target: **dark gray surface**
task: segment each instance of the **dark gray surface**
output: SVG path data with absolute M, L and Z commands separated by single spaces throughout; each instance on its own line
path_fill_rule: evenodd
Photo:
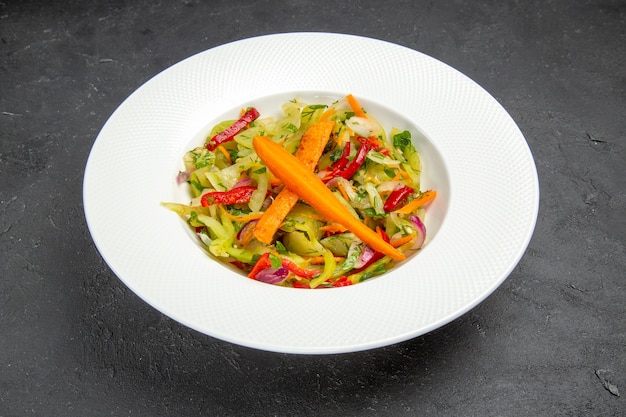
M 626 3 L 622 1 L 359 1 L 263 1 L 238 3 L 233 1 L 115 1 L 23 2 L 4 0 L 0 8 L 0 416 L 110 415 L 157 416 L 231 415 L 329 415 L 618 416 L 626 411 L 626 218 Z M 136 297 L 112 274 L 95 249 L 85 224 L 82 202 L 82 177 L 88 153 L 101 127 L 122 100 L 155 74 L 185 57 L 226 42 L 257 35 L 290 31 L 324 31 L 350 33 L 391 41 L 431 55 L 467 74 L 490 92 L 509 111 L 525 135 L 534 154 L 540 178 L 541 204 L 536 231 L 525 256 L 504 284 L 493 295 L 469 313 L 434 332 L 397 345 L 360 353 L 328 356 L 286 355 L 252 350 L 198 334 L 161 315 Z

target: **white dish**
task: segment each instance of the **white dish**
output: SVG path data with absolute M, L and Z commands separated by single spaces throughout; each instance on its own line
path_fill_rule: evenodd
M 491 294 L 507 277 L 525 251 L 535 227 L 539 197 L 538 181 L 533 158 L 524 137 L 506 111 L 481 87 L 451 67 L 411 49 L 378 40 L 347 35 L 316 33 L 295 33 L 264 36 L 234 42 L 199 53 L 167 69 L 140 87 L 120 105 L 101 130 L 91 150 L 84 177 L 84 205 L 87 222 L 96 246 L 114 273 L 136 294 L 163 313 L 199 332 L 244 346 L 279 352 L 317 354 L 351 352 L 389 345 L 427 333 L 464 314 Z M 424 163 L 423 188 L 438 189 L 438 197 L 427 212 L 428 241 L 423 250 L 390 273 L 354 286 L 319 290 L 283 288 L 250 280 L 209 258 L 185 231 L 185 225 L 177 216 L 160 206 L 161 201 L 188 201 L 187 191 L 174 183 L 183 154 L 189 147 L 202 141 L 207 130 L 230 110 L 252 104 L 263 112 L 276 112 L 283 101 L 298 96 L 307 101 L 341 97 L 351 92 L 389 128 L 393 125 L 411 130 Z

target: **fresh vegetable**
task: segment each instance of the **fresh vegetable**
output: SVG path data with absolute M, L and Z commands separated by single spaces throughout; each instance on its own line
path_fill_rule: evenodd
M 300 277 L 308 278 L 312 278 L 319 275 L 319 270 L 315 270 L 305 269 L 299 266 L 294 262 L 286 258 L 281 258 L 282 265 L 288 270 L 296 275 Z
M 257 186 L 240 186 L 227 191 L 214 191 L 203 194 L 201 200 L 201 205 L 204 207 L 214 204 L 225 204 L 227 205 L 232 204 L 245 203 L 249 202 L 253 193 L 257 190 Z
M 255 278 L 256 280 L 271 284 L 279 284 L 283 282 L 287 277 L 289 275 L 289 271 L 284 267 L 280 267 L 276 269 L 271 267 L 261 271 L 257 274 Z
M 417 249 L 421 248 L 425 240 L 426 234 L 426 229 L 424 224 L 418 216 L 414 215 L 409 215 L 409 219 L 415 228 L 417 233 L 417 236 L 413 244 L 413 249 Z
M 434 200 L 437 194 L 436 190 L 430 190 L 425 192 L 419 197 L 415 199 L 409 203 L 400 208 L 396 210 L 396 213 L 409 214 L 414 211 L 431 201 Z
M 262 271 L 268 268 L 272 267 L 272 263 L 270 259 L 270 252 L 265 252 L 259 257 L 251 271 L 248 273 L 248 277 L 252 278 L 256 278 L 257 275 Z
M 403 186 L 400 188 L 392 191 L 385 202 L 383 209 L 387 212 L 392 211 L 396 209 L 408 196 L 414 192 L 414 188 L 407 186 Z
M 346 179 L 351 179 L 358 170 L 366 160 L 366 156 L 369 151 L 371 147 L 368 142 L 362 140 L 361 146 L 358 151 L 355 158 L 351 161 L 347 167 L 336 174 Z
M 367 118 L 367 116 L 357 99 L 351 94 L 348 94 L 346 97 L 348 103 L 355 114 L 355 116 L 363 118 Z
M 322 255 L 324 260 L 324 269 L 320 275 L 310 280 L 310 288 L 315 288 L 317 287 L 331 278 L 336 268 L 336 263 L 333 254 L 328 250 L 324 250 Z
M 298 195 L 290 189 L 284 188 L 276 197 L 274 201 L 268 208 L 260 219 L 254 231 L 254 236 L 263 243 L 270 244 L 274 235 L 289 212 L 294 207 L 298 200 Z M 335 124 L 333 121 L 320 121 L 309 128 L 303 136 L 295 155 L 296 157 L 308 170 L 313 171 L 319 160 L 329 139 Z
M 366 111 L 354 96 L 350 95 L 329 104 L 310 104 L 294 99 L 281 104 L 282 114 L 276 117 L 261 116 L 253 107 L 238 113 L 237 118 L 221 121 L 213 126 L 203 145 L 189 150 L 183 157 L 184 167 L 175 179 L 179 185 L 189 187 L 191 200 L 185 204 L 171 202 L 162 204 L 185 220 L 212 257 L 241 271 L 251 279 L 274 285 L 298 288 L 329 288 L 353 285 L 388 271 L 400 261 L 421 248 L 425 244 L 426 230 L 423 220 L 428 211 L 428 204 L 436 195 L 435 189 L 422 192 L 420 185 L 422 162 L 408 131 L 391 128 L 388 133 L 372 114 Z
M 253 121 L 261 115 L 256 108 L 250 108 L 234 123 L 226 129 L 218 133 L 206 142 L 206 148 L 211 151 L 216 149 L 221 144 L 233 140 L 233 138 Z
M 260 280 L 267 282 L 268 279 L 277 280 L 280 278 L 285 279 L 289 272 L 291 272 L 299 277 L 308 278 L 312 278 L 320 274 L 319 270 L 304 269 L 291 260 L 284 257 L 282 258 L 275 254 L 268 252 L 264 252 L 259 258 L 254 265 L 252 269 L 248 274 L 248 277 Z
M 373 248 L 397 260 L 405 260 L 405 255 L 384 241 L 380 236 L 357 219 L 338 201 L 334 195 L 315 174 L 311 172 L 291 154 L 286 151 L 279 145 L 266 136 L 256 136 L 253 141 L 254 149 L 259 157 L 278 178 L 289 188 L 330 220 L 343 225 L 351 231 L 358 237 Z
M 356 270 L 352 273 L 362 271 L 366 269 L 375 262 L 383 258 L 384 254 L 380 252 L 374 250 L 366 246 L 361 253 L 355 265 Z M 377 228 L 377 232 L 383 240 L 391 245 L 390 239 L 386 232 L 380 228 Z
M 347 142 L 342 151 L 340 157 L 333 165 L 333 170 L 340 172 L 344 170 L 348 163 L 348 157 L 350 153 L 351 149 L 351 145 L 350 142 Z

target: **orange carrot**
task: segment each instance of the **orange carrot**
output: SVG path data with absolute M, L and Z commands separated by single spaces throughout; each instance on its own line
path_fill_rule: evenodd
M 373 249 L 397 260 L 405 260 L 405 255 L 385 241 L 374 231 L 365 225 L 350 213 L 320 179 L 294 156 L 267 137 L 257 135 L 253 140 L 253 145 L 257 154 L 272 173 L 282 180 L 284 184 L 301 198 L 324 215 L 332 222 L 340 223 Z
M 396 213 L 409 214 L 418 208 L 422 206 L 435 198 L 437 194 L 436 190 L 430 190 L 425 192 L 418 198 L 410 202 L 399 209 L 395 210 Z
M 412 179 L 408 173 L 409 172 L 403 171 L 405 170 L 400 170 L 401 176 L 405 178 L 408 181 L 412 181 Z
M 274 187 L 275 187 L 281 184 L 282 182 L 277 178 L 273 176 L 271 176 L 270 181 L 269 181 L 271 186 Z
M 332 108 L 331 108 L 327 110 L 320 116 L 320 121 L 324 121 L 329 119 L 331 117 L 336 113 L 336 109 Z
M 291 209 L 292 209 L 299 199 L 298 195 L 286 187 L 278 194 L 273 202 L 260 219 L 254 230 L 254 235 L 261 243 L 270 244 L 274 235 Z M 319 160 L 329 139 L 335 124 L 335 121 L 321 121 L 310 126 L 302 137 L 295 156 L 308 170 L 312 172 Z
M 228 163 L 232 165 L 232 162 L 231 157 L 227 150 L 221 145 L 220 144 L 217 148 L 225 157 Z
M 336 145 L 339 147 L 343 146 L 344 142 L 346 142 L 349 140 L 350 136 L 349 132 L 346 130 L 344 130 L 337 136 L 336 141 Z
M 357 99 L 351 94 L 350 94 L 346 96 L 347 101 L 351 108 L 354 112 L 357 117 L 367 118 L 367 116 Z
M 289 212 L 297 202 L 298 198 L 295 194 L 288 189 L 283 189 L 276 197 L 260 219 L 255 228 L 253 233 L 257 240 L 266 244 L 270 244 L 271 243 L 276 232 Z
M 338 184 L 338 187 L 337 187 L 345 200 L 348 201 L 350 200 L 345 189 L 344 188 L 343 184 Z
M 409 242 L 415 238 L 415 234 L 410 234 L 405 236 L 404 236 L 390 241 L 390 244 L 394 247 L 398 247 L 403 245 L 404 244 Z

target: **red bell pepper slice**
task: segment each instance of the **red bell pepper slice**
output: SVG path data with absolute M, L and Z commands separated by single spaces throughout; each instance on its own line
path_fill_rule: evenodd
M 330 169 L 322 180 L 326 183 L 337 176 L 340 172 L 344 170 L 349 162 L 348 157 L 350 153 L 351 146 L 350 142 L 347 142 L 343 149 L 339 159 L 331 165 Z
M 353 284 L 351 280 L 350 281 L 346 275 L 343 275 L 336 281 L 331 285 L 334 287 L 341 287 L 348 286 Z
M 365 138 L 361 137 L 357 137 L 357 138 L 362 144 L 367 143 L 367 144 L 371 150 L 372 149 L 376 150 L 382 147 L 382 145 L 379 139 L 375 137 L 371 137 Z
M 332 165 L 333 169 L 339 171 L 344 170 L 348 163 L 348 157 L 350 153 L 351 147 L 351 145 L 349 141 L 348 141 L 344 147 L 341 154 L 340 158 Z
M 327 182 L 336 176 L 340 176 L 346 179 L 351 179 L 365 161 L 367 153 L 371 150 L 380 149 L 382 146 L 379 140 L 373 137 L 369 138 L 357 137 L 357 139 L 361 144 L 356 156 L 348 165 L 348 156 L 350 152 L 350 142 L 348 142 L 344 148 L 340 157 L 332 166 L 332 171 L 324 178 L 324 182 Z
M 292 284 L 294 288 L 297 288 L 310 289 L 310 285 L 309 285 L 308 281 L 303 282 L 298 280 L 295 280 Z M 321 287 L 316 287 L 319 288 Z
M 307 270 L 300 267 L 296 264 L 290 260 L 286 258 L 281 258 L 282 266 L 294 274 L 301 277 L 308 278 L 312 278 L 318 275 L 320 272 L 316 270 Z
M 351 179 L 358 170 L 363 164 L 365 162 L 367 153 L 371 150 L 371 146 L 367 141 L 362 141 L 362 144 L 358 151 L 355 157 L 346 168 L 338 173 L 338 175 L 346 179 Z
M 221 204 L 226 205 L 242 203 L 246 203 L 250 201 L 252 195 L 257 188 L 256 186 L 240 186 L 227 191 L 217 191 L 209 192 L 203 195 L 200 202 L 203 207 L 207 207 L 213 204 Z
M 251 271 L 249 272 L 248 277 L 253 278 L 255 278 L 258 273 L 272 266 L 272 264 L 270 258 L 270 253 L 268 252 L 264 252 L 260 257 L 254 265 Z
M 389 212 L 394 210 L 399 207 L 402 203 L 408 196 L 414 192 L 414 189 L 408 186 L 404 186 L 391 192 L 384 204 L 383 208 L 385 212 Z
M 206 149 L 213 151 L 221 144 L 233 140 L 234 136 L 246 128 L 249 124 L 260 116 L 260 114 L 256 108 L 249 108 L 240 118 L 229 127 L 213 136 L 206 144 Z

